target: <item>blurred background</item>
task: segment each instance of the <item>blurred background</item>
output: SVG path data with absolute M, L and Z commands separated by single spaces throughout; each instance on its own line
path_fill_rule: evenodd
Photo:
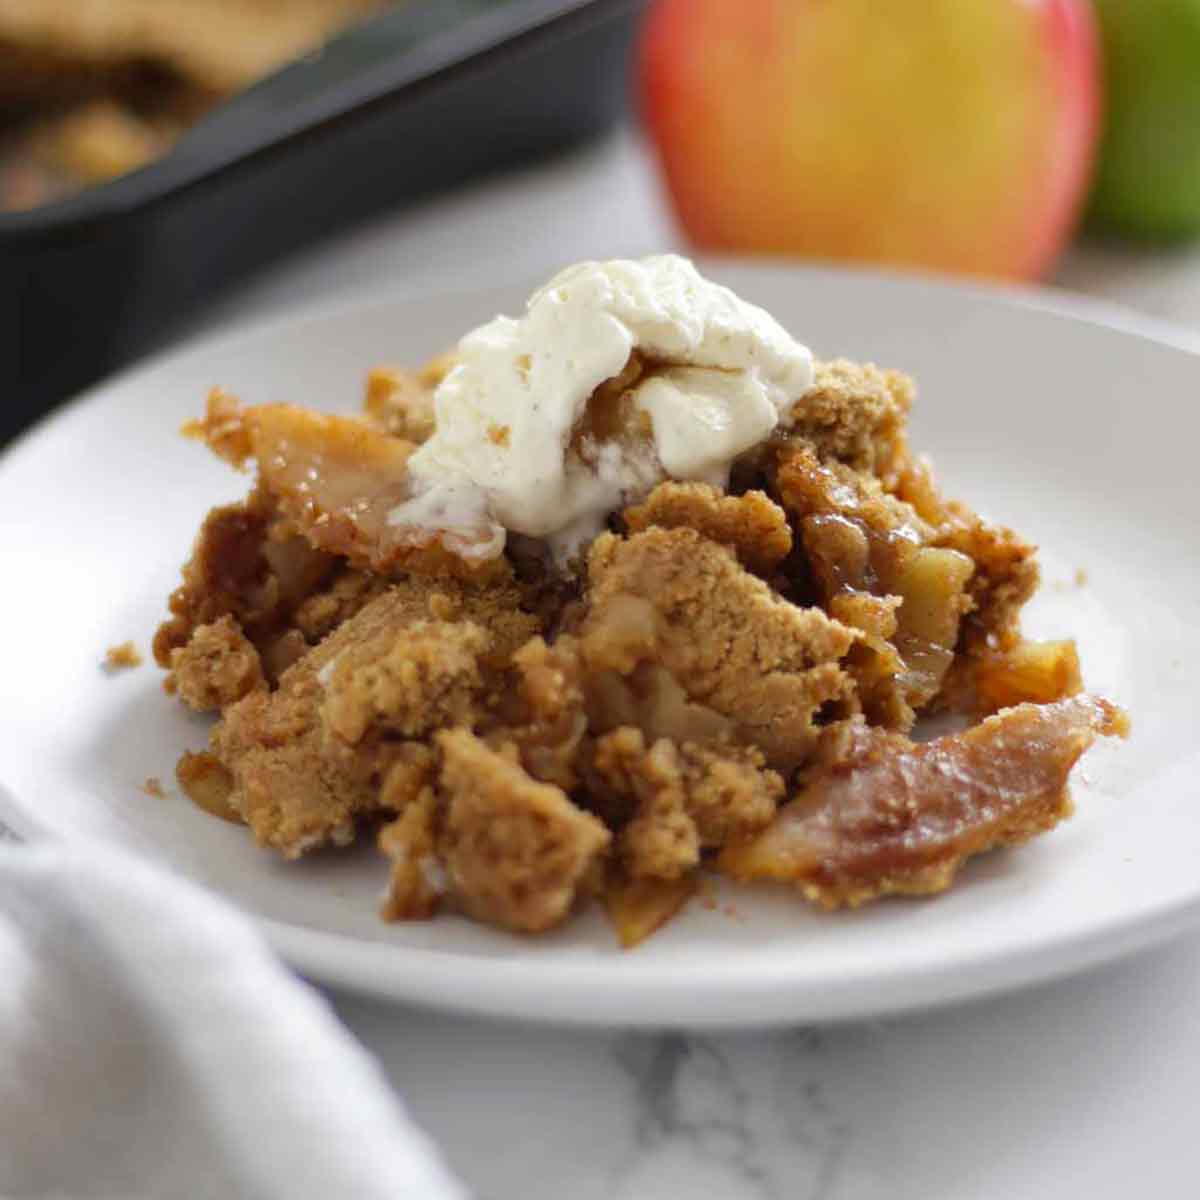
M 612 0 L 0 0 L 0 441 L 70 395 L 151 351 L 202 330 L 228 330 L 302 305 L 346 300 L 382 289 L 442 288 L 539 274 L 571 259 L 672 249 L 854 263 L 1023 284 L 1061 283 L 1187 323 L 1200 323 L 1200 258 L 1191 242 L 1200 229 L 1200 0 Z

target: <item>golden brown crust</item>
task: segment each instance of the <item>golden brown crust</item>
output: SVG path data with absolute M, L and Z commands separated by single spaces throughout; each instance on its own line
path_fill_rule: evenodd
M 394 580 L 344 565 L 335 568 L 332 578 L 319 590 L 312 593 L 297 605 L 291 618 L 294 625 L 309 645 L 314 645 L 395 584 Z
M 275 692 L 255 692 L 225 710 L 212 735 L 212 750 L 235 779 L 231 801 L 261 842 L 293 858 L 326 843 L 344 844 L 353 838 L 356 819 L 396 806 L 394 796 L 385 803 L 380 790 L 393 764 L 409 755 L 406 738 L 426 736 L 440 724 L 460 718 L 474 720 L 482 714 L 483 684 L 488 673 L 503 666 L 515 648 L 536 630 L 536 619 L 520 611 L 516 588 L 476 589 L 453 581 L 401 580 L 350 619 L 282 675 Z M 428 619 L 431 610 L 456 613 L 458 621 L 444 625 Z
M 494 736 L 516 747 L 523 765 L 533 777 L 571 791 L 579 782 L 577 762 L 587 728 L 582 664 L 574 638 L 563 635 L 551 647 L 539 636 L 532 638 L 511 656 L 516 678 L 507 680 L 496 700 L 492 716 L 497 723 Z
M 668 738 L 660 738 L 648 747 L 641 729 L 623 726 L 596 740 L 591 764 L 597 781 L 608 794 L 624 802 L 629 815 L 619 832 L 618 851 L 629 879 L 654 878 L 675 881 L 699 865 L 701 852 L 753 835 L 770 823 L 785 787 L 779 774 L 764 769 L 763 756 L 756 750 L 731 746 L 711 747 L 688 742 L 679 747 Z M 617 811 L 608 797 L 607 812 Z
M 814 364 L 814 387 L 792 408 L 787 436 L 800 438 L 825 458 L 835 459 L 857 471 L 875 476 L 888 488 L 909 459 L 904 428 L 916 389 L 911 378 L 901 372 L 838 359 Z
M 619 834 L 618 851 L 630 877 L 674 880 L 686 874 L 699 864 L 701 847 L 699 831 L 687 808 L 681 765 L 673 742 L 661 738 L 648 748 L 640 729 L 624 726 L 600 738 L 595 747 L 594 769 L 614 793 L 628 797 L 633 803 L 633 815 Z
M 176 692 L 182 701 L 197 712 L 214 711 L 237 702 L 253 691 L 267 688 L 259 654 L 230 615 L 226 614 L 213 623 L 197 626 L 186 645 L 172 650 L 170 664 Z
M 472 725 L 478 722 L 477 702 L 483 683 L 480 660 L 492 642 L 484 630 L 472 622 L 419 621 L 399 631 L 387 630 L 340 653 L 327 682 L 321 712 L 322 723 L 330 733 L 349 745 L 361 742 L 368 731 L 416 739 L 445 726 Z
M 230 615 L 265 660 L 274 642 L 289 631 L 293 612 L 325 583 L 335 568 L 335 559 L 312 548 L 279 513 L 272 498 L 258 487 L 244 501 L 215 508 L 205 518 L 183 572 L 183 582 L 168 599 L 171 617 L 160 626 L 153 639 L 153 653 L 159 665 L 170 669 L 173 651 L 186 646 L 196 629 Z
M 605 534 L 596 540 L 589 557 L 589 610 L 581 629 L 581 649 L 590 669 L 628 676 L 642 663 L 654 664 L 673 676 L 689 699 L 730 720 L 745 741 L 759 746 L 773 767 L 790 768 L 802 763 L 815 743 L 818 715 L 823 705 L 851 697 L 854 683 L 840 665 L 858 635 L 818 609 L 793 606 L 739 566 L 731 551 L 688 529 L 650 529 L 624 540 Z
M 751 491 L 738 496 L 728 496 L 709 484 L 667 481 L 657 486 L 643 502 L 624 510 L 623 517 L 628 532 L 636 533 L 651 527 L 692 529 L 713 541 L 730 547 L 747 569 L 761 576 L 769 576 L 792 550 L 792 534 L 784 510 L 761 491 Z
M 536 933 L 556 925 L 569 914 L 581 890 L 593 886 L 595 873 L 612 837 L 600 821 L 575 806 L 560 788 L 533 780 L 518 763 L 515 755 L 493 750 L 465 729 L 442 731 L 436 739 L 444 758 L 438 784 L 445 796 L 445 812 L 438 850 L 446 869 L 448 886 L 460 906 L 475 918 L 518 931 Z

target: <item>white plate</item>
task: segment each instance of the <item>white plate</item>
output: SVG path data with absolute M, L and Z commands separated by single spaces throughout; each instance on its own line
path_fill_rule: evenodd
M 945 1002 L 1064 974 L 1166 937 L 1200 915 L 1200 468 L 1196 463 L 1200 356 L 1136 334 L 1093 306 L 1073 317 L 1070 302 L 852 273 L 727 264 L 710 270 L 773 313 L 824 356 L 842 354 L 908 368 L 922 384 L 913 423 L 916 446 L 933 454 L 950 489 L 1042 543 L 1046 584 L 1027 625 L 1038 636 L 1077 635 L 1089 685 L 1130 708 L 1136 733 L 1128 744 L 1096 748 L 1076 774 L 1077 817 L 1034 845 L 975 861 L 952 891 L 936 899 L 886 902 L 855 913 L 817 915 L 786 892 L 726 887 L 715 909 L 697 904 L 638 950 L 622 954 L 594 911 L 544 940 L 524 940 L 446 917 L 427 924 L 385 925 L 374 916 L 385 867 L 370 850 L 288 865 L 255 848 L 242 830 L 208 818 L 176 795 L 171 767 L 181 749 L 203 745 L 207 725 L 164 698 L 154 666 L 109 677 L 98 666 L 106 646 L 132 637 L 145 650 L 203 511 L 246 490 L 243 480 L 175 433 L 216 382 L 255 402 L 283 399 L 329 408 L 353 408 L 368 365 L 418 362 L 482 319 L 519 308 L 525 287 L 375 304 L 284 323 L 163 359 L 94 392 L 17 445 L 0 463 L 0 622 L 5 638 L 0 706 L 0 812 L 23 832 L 112 839 L 204 881 L 256 916 L 280 953 L 310 977 L 397 998 L 482 1013 L 581 1023 L 744 1025 L 860 1017 Z M 171 792 L 158 800 L 139 789 L 153 775 Z

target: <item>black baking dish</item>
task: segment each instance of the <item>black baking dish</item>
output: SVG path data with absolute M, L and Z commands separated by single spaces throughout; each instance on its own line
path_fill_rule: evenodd
M 0 347 L 0 441 L 54 403 L 150 347 L 176 319 L 236 276 L 340 225 L 486 170 L 572 142 L 608 126 L 623 109 L 626 65 L 638 0 L 412 0 L 332 40 L 326 48 L 229 100 L 193 129 L 167 156 L 136 172 L 30 212 L 0 214 L 0 268 L 5 308 L 4 345 Z

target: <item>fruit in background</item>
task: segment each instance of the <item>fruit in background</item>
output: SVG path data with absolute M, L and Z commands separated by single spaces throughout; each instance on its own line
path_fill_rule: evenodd
M 1049 267 L 1073 230 L 1090 176 L 1098 125 L 1099 57 L 1092 10 L 1083 0 L 653 0 L 642 32 L 637 71 L 643 112 L 684 232 L 701 248 L 920 265 L 945 271 L 1021 279 L 1037 277 Z
M 1098 0 L 1096 6 L 1100 21 L 1107 75 L 1107 112 L 1090 212 L 1093 224 L 1147 236 L 1169 238 L 1200 233 L 1200 0 Z

